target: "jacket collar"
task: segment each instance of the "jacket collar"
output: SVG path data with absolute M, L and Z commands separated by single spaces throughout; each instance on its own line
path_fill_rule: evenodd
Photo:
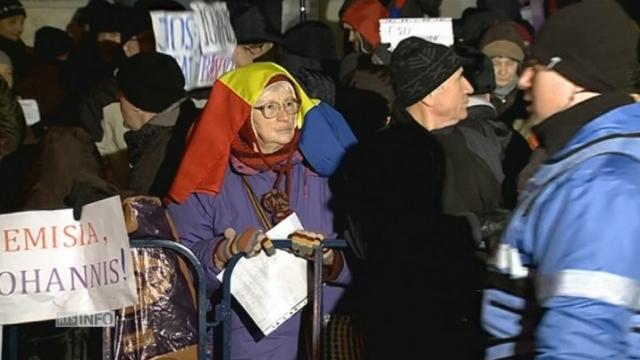
M 595 97 L 552 116 L 540 124 L 534 127 L 534 131 L 539 138 L 543 148 L 553 157 L 561 150 L 565 150 L 568 144 L 576 142 L 575 138 L 579 133 L 583 137 L 587 134 L 595 132 L 598 127 L 602 126 L 601 121 L 593 125 L 594 120 L 599 119 L 605 114 L 609 113 L 613 110 L 634 103 L 633 99 L 627 94 L 623 93 L 609 93 Z M 624 130 L 621 127 L 617 130 Z
M 182 104 L 187 98 L 182 98 L 170 106 L 165 110 L 151 118 L 145 126 L 150 125 L 164 127 L 171 127 L 175 126 L 179 116 L 180 112 L 180 108 Z

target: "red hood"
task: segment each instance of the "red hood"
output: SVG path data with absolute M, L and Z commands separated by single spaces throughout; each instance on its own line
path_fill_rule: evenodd
M 346 10 L 341 20 L 354 28 L 372 45 L 374 49 L 380 45 L 379 24 L 379 19 L 389 17 L 389 11 L 377 0 L 357 0 Z

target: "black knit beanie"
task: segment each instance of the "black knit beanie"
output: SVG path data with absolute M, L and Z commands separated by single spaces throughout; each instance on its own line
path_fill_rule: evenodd
M 639 65 L 638 56 L 638 41 L 640 37 L 640 31 L 620 6 L 612 0 L 584 0 L 579 3 L 562 8 L 545 23 L 533 45 L 533 57 L 542 64 L 548 64 L 554 57 L 557 62 L 553 69 L 574 83 L 588 90 L 601 93 L 616 91 L 631 91 L 633 87 L 633 74 Z
M 17 0 L 0 0 L 0 20 L 17 15 L 21 15 L 26 16 L 26 12 L 24 6 Z
M 461 62 L 453 49 L 439 44 L 433 43 L 417 37 L 411 37 L 401 41 L 392 53 L 390 65 L 392 86 L 396 95 L 396 98 L 401 105 L 408 107 L 418 102 L 439 86 L 461 67 Z
M 170 56 L 159 53 L 140 53 L 123 61 L 116 76 L 118 85 L 125 98 L 132 104 L 142 110 L 156 113 L 160 113 L 185 96 L 185 80 L 182 72 L 175 59 Z

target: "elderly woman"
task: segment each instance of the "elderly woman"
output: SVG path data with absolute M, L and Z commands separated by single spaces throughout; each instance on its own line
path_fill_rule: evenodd
M 333 237 L 334 216 L 330 208 L 331 195 L 327 176 L 335 170 L 348 147 L 355 143 L 355 138 L 339 114 L 327 105 L 308 98 L 303 90 L 286 70 L 272 63 L 256 63 L 227 73 L 215 83 L 212 95 L 201 119 L 194 129 L 176 179 L 171 190 L 169 210 L 177 225 L 181 240 L 192 249 L 206 267 L 209 282 L 208 290 L 216 291 L 220 286 L 216 276 L 236 252 L 243 251 L 253 256 L 264 238 L 262 232 L 295 211 L 305 229 L 320 233 L 307 235 Z M 266 337 L 256 339 L 246 319 L 239 317 L 235 308 L 232 317 L 232 356 L 236 359 L 275 359 L 282 360 L 304 358 L 304 349 L 299 349 L 302 317 L 298 312 Z M 348 283 L 350 275 L 342 254 L 337 251 L 329 251 L 323 256 L 328 284 L 324 289 L 325 311 L 331 312 L 345 289 L 334 284 Z

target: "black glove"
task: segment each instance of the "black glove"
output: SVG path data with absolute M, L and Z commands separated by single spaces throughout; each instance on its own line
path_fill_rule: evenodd
M 478 243 L 479 247 L 490 251 L 498 245 L 502 233 L 508 224 L 511 215 L 509 211 L 504 209 L 495 209 L 490 211 L 478 213 L 468 213 L 464 214 L 468 219 Z
M 391 58 L 390 44 L 386 43 L 381 43 L 373 52 L 372 62 L 378 65 L 383 65 L 387 66 L 390 64 Z
M 480 232 L 483 239 L 497 236 L 499 238 L 506 227 L 510 218 L 511 213 L 507 210 L 503 209 L 496 209 L 491 211 L 482 213 L 476 213 L 480 224 Z
M 90 203 L 110 197 L 117 194 L 117 189 L 111 184 L 97 176 L 79 176 L 74 182 L 71 190 L 64 200 L 66 205 L 73 208 L 73 216 L 76 221 L 80 220 L 83 206 Z

